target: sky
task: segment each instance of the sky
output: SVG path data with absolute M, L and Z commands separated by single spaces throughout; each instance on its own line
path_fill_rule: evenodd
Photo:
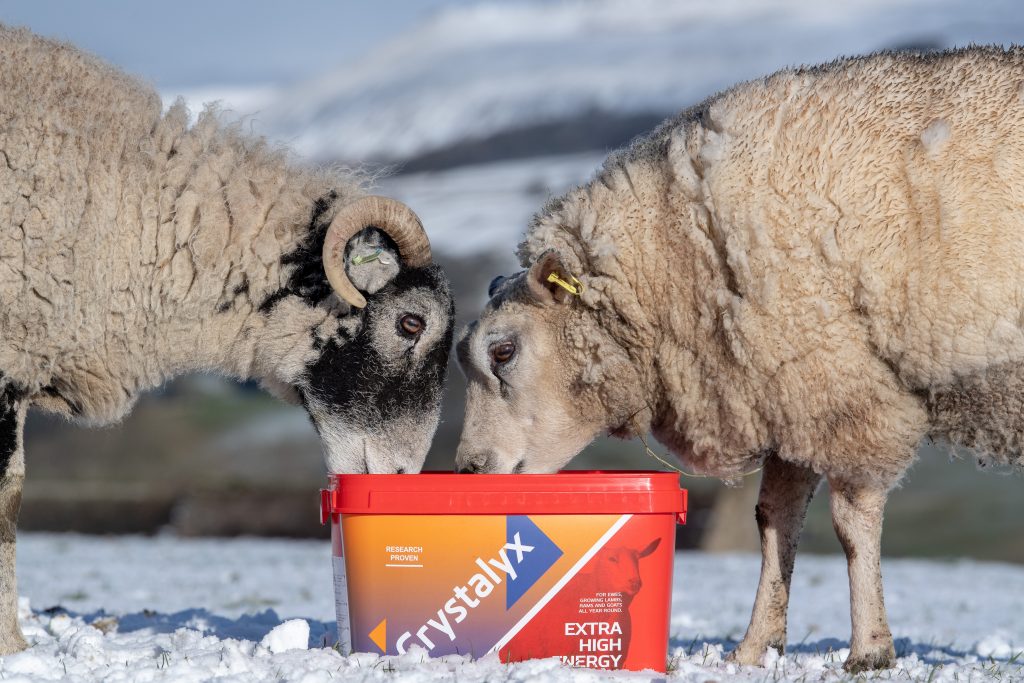
M 172 3 L 159 3 L 142 0 L 105 0 L 101 2 L 80 2 L 76 0 L 3 0 L 0 4 L 0 22 L 27 27 L 44 35 L 68 40 L 145 79 L 161 90 L 222 85 L 281 85 L 310 77 L 371 50 L 375 45 L 416 24 L 443 6 L 464 3 L 469 0 L 363 0 L 346 2 L 321 0 L 176 0 Z M 266 50 L 254 50 L 252 45 L 267 45 Z

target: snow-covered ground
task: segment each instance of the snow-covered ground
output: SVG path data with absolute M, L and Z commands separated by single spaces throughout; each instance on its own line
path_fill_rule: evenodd
M 651 674 L 614 674 L 570 669 L 548 660 L 505 665 L 492 658 L 474 661 L 459 657 L 430 660 L 419 650 L 395 659 L 364 654 L 342 657 L 334 649 L 332 583 L 328 542 L 255 539 L 220 540 L 23 534 L 18 549 L 23 628 L 32 647 L 26 652 L 0 659 L 0 679 L 7 681 L 334 681 L 539 681 L 650 680 Z M 765 668 L 739 668 L 723 662 L 723 654 L 744 631 L 758 576 L 759 558 L 750 555 L 724 556 L 684 553 L 677 556 L 669 651 L 673 680 L 779 680 L 808 681 L 850 679 L 842 673 L 849 629 L 845 564 L 840 557 L 801 556 L 795 575 L 787 656 L 768 656 Z M 900 658 L 896 668 L 879 674 L 884 679 L 929 681 L 1024 680 L 1024 567 L 970 562 L 945 563 L 887 560 L 884 564 L 888 608 Z

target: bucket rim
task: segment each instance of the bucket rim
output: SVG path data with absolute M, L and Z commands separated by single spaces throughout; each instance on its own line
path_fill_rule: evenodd
M 680 487 L 678 473 L 644 470 L 573 470 L 549 474 L 458 474 L 447 472 L 425 472 L 418 475 L 394 474 L 330 474 L 328 489 L 322 490 L 322 517 L 324 521 L 337 515 L 359 514 L 418 515 L 613 514 L 672 514 L 684 521 L 687 508 L 687 490 Z

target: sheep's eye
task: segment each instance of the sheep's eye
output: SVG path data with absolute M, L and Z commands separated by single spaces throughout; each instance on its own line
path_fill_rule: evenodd
M 425 326 L 423 319 L 416 315 L 406 313 L 398 320 L 398 328 L 403 334 L 410 338 L 418 336 L 423 330 Z
M 505 341 L 494 345 L 490 349 L 491 358 L 495 364 L 501 365 L 508 362 L 514 356 L 516 349 L 515 343 L 511 341 Z
M 616 557 L 613 556 L 609 558 L 609 562 L 617 564 L 619 561 L 620 560 Z

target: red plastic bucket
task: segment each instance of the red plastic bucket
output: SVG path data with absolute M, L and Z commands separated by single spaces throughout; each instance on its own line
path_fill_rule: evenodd
M 687 496 L 673 473 L 617 471 L 609 472 L 566 472 L 550 475 L 337 475 L 330 477 L 330 488 L 322 491 L 322 521 L 331 520 L 339 636 L 342 649 L 395 655 L 417 644 L 433 656 L 456 653 L 479 656 L 496 651 L 504 662 L 556 655 L 569 665 L 597 668 L 665 671 L 676 522 L 685 522 Z

